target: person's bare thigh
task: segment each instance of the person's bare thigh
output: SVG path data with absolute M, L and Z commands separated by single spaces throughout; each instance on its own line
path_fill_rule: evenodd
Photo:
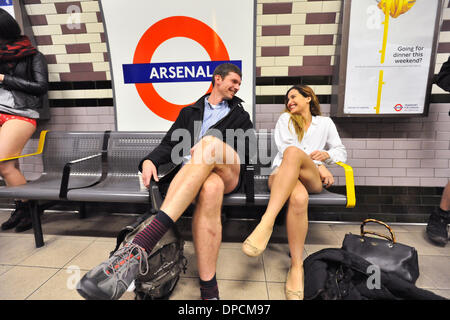
M 304 162 L 300 171 L 299 180 L 305 187 L 310 193 L 319 193 L 322 189 L 322 185 L 319 172 L 313 161 L 309 158 L 305 158 Z M 268 180 L 268 185 L 270 190 L 273 180 L 278 173 L 280 167 L 276 167 L 272 172 Z
M 6 121 L 0 128 L 0 159 L 16 156 L 20 155 L 25 145 L 34 133 L 36 129 L 32 124 L 26 121 L 15 119 Z
M 224 190 L 224 194 L 230 193 L 232 191 L 236 188 L 239 182 L 240 169 L 241 165 L 240 162 L 240 158 L 236 151 L 232 147 L 222 141 L 223 152 L 222 156 L 223 161 L 216 164 L 213 172 L 217 174 L 221 178 L 224 183 L 225 188 Z

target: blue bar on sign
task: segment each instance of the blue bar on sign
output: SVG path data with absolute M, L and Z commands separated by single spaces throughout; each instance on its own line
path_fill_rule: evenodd
M 226 62 L 234 64 L 242 70 L 242 60 L 235 60 L 233 61 L 209 61 L 187 62 L 160 63 L 138 64 L 123 64 L 124 83 L 151 83 L 174 82 L 186 82 L 211 81 L 214 70 L 219 65 Z
M 12 0 L 0 0 L 0 6 L 11 6 L 13 5 Z

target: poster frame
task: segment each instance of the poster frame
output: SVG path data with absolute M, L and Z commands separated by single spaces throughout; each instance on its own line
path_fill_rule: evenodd
M 336 46 L 335 59 L 335 67 L 332 79 L 332 91 L 330 107 L 330 114 L 334 117 L 351 117 L 374 118 L 391 118 L 424 117 L 428 116 L 432 88 L 434 77 L 436 58 L 440 28 L 442 24 L 442 19 L 444 0 L 436 0 L 438 1 L 432 44 L 429 69 L 424 101 L 424 107 L 422 113 L 401 113 L 397 114 L 391 113 L 382 113 L 378 114 L 368 113 L 352 113 L 344 112 L 345 94 L 347 75 L 347 66 L 351 10 L 352 0 L 343 0 L 340 17 Z

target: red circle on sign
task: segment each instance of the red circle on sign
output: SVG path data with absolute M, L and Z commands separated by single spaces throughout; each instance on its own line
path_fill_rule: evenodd
M 212 61 L 218 61 L 229 60 L 229 55 L 223 42 L 214 30 L 204 23 L 193 18 L 182 16 L 173 16 L 161 20 L 151 26 L 142 36 L 136 48 L 133 60 L 133 64 L 146 63 L 150 63 L 153 55 L 156 50 L 163 42 L 176 37 L 183 37 L 191 39 L 199 43 L 207 52 Z M 139 95 L 146 106 L 156 114 L 166 120 L 175 121 L 181 109 L 186 106 L 192 104 L 180 105 L 171 103 L 163 99 L 156 91 L 152 83 L 137 83 L 135 85 Z M 211 91 L 211 85 L 207 92 Z
M 398 104 L 394 106 L 394 110 L 398 112 L 402 110 L 403 108 L 402 104 Z

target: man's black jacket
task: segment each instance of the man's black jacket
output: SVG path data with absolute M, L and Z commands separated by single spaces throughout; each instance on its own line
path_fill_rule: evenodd
M 177 129 L 186 129 L 189 134 L 190 141 L 189 148 L 185 148 L 181 150 L 183 154 L 177 154 L 177 158 L 181 159 L 182 156 L 189 155 L 190 148 L 196 143 L 203 118 L 204 110 L 204 101 L 208 94 L 202 97 L 195 103 L 182 109 L 177 118 L 158 146 L 143 159 L 141 161 L 139 165 L 139 170 L 142 171 L 142 163 L 147 159 L 152 161 L 157 168 L 163 164 L 173 162 L 180 162 L 172 160 L 172 149 L 179 143 L 183 142 L 186 146 L 185 136 L 181 136 L 176 133 L 172 135 Z M 228 101 L 230 109 L 229 113 L 222 119 L 210 128 L 205 134 L 205 136 L 210 135 L 218 136 L 219 131 L 223 141 L 227 143 L 227 134 L 226 130 L 232 129 L 233 130 L 241 129 L 249 135 L 254 136 L 254 129 L 249 115 L 242 106 L 242 101 L 239 97 L 234 97 Z M 235 138 L 232 148 L 238 151 L 238 145 Z M 245 157 L 248 158 L 249 154 L 249 150 L 245 148 Z M 245 159 L 241 159 L 241 163 L 244 163 Z
M 369 270 L 371 263 L 359 256 L 341 249 L 333 248 L 327 248 L 319 251 L 307 257 L 304 262 L 305 291 L 304 300 L 442 300 L 443 298 L 431 292 L 417 287 L 413 284 L 393 274 L 385 272 L 381 270 L 379 288 L 370 288 L 367 282 L 372 283 L 370 278 L 373 274 Z

